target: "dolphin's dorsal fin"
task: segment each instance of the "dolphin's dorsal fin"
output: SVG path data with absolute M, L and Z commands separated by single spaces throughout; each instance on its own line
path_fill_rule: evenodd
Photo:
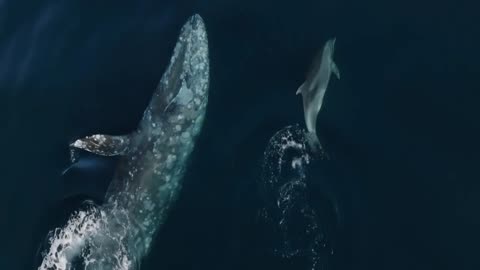
M 336 75 L 337 79 L 340 79 L 340 73 L 338 68 L 334 61 L 332 59 L 331 64 L 331 68 L 332 72 Z
M 106 156 L 110 156 L 123 155 L 129 152 L 130 140 L 130 135 L 120 136 L 115 136 L 99 134 L 88 136 L 77 140 L 70 145 L 70 147 L 80 149 L 99 155 Z
M 297 89 L 296 94 L 297 95 L 301 93 L 302 93 L 305 83 L 301 83 L 303 84 Z

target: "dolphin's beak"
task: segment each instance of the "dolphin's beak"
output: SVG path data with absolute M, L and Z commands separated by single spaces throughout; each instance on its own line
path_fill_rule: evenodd
M 334 53 L 335 47 L 336 37 L 334 37 L 330 40 L 329 44 L 330 42 L 330 47 L 331 55 L 335 54 Z

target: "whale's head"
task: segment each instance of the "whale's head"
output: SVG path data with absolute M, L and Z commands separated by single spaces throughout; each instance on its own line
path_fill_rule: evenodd
M 148 125 L 159 123 L 170 123 L 181 126 L 191 124 L 203 119 L 205 112 L 208 99 L 209 75 L 209 64 L 208 45 L 206 29 L 203 19 L 198 15 L 193 15 L 185 24 L 182 28 L 168 67 L 161 79 L 148 108 L 145 112 L 143 122 Z

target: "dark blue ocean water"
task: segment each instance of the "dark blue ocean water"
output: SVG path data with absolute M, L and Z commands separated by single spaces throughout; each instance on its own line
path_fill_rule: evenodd
M 342 224 L 330 232 L 336 243 L 331 269 L 479 269 L 480 211 L 479 153 L 480 121 L 478 72 L 480 36 L 477 4 L 461 1 L 252 1 L 191 0 L 165 1 L 4 1 L 0 2 L 0 98 L 2 157 L 0 196 L 0 269 L 36 269 L 38 250 L 48 231 L 61 224 L 85 197 L 101 199 L 113 171 L 114 160 L 107 160 L 95 170 L 77 171 L 64 178 L 60 174 L 69 164 L 68 143 L 76 138 L 94 133 L 123 134 L 135 128 L 168 62 L 181 25 L 192 13 L 199 13 L 205 20 L 209 38 L 211 62 L 210 100 L 205 125 L 191 161 L 179 200 L 159 234 L 150 256 L 144 259 L 142 269 L 302 269 L 303 264 L 279 259 L 270 253 L 257 218 L 262 202 L 258 190 L 263 152 L 270 137 L 284 126 L 303 122 L 302 102 L 295 92 L 304 79 L 312 58 L 328 38 L 337 37 L 335 58 L 343 79 L 331 82 L 317 126 L 331 160 L 314 164 L 309 176 L 311 205 L 319 211 L 327 211 L 323 205 L 333 197 L 341 207 Z

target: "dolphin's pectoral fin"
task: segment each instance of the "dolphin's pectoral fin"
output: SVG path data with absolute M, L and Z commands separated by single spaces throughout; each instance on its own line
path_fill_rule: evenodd
M 129 149 L 130 143 L 130 135 L 120 136 L 116 136 L 96 134 L 97 135 L 88 136 L 84 138 L 77 140 L 70 145 L 70 147 L 80 149 L 99 155 L 106 156 L 110 156 L 123 155 L 127 153 Z
M 338 68 L 336 64 L 334 64 L 336 63 L 332 61 L 331 64 L 331 68 L 332 72 L 336 75 L 337 79 L 340 79 L 340 73 Z
M 301 93 L 302 93 L 305 83 L 301 83 L 303 84 L 297 89 L 296 94 L 297 95 Z

